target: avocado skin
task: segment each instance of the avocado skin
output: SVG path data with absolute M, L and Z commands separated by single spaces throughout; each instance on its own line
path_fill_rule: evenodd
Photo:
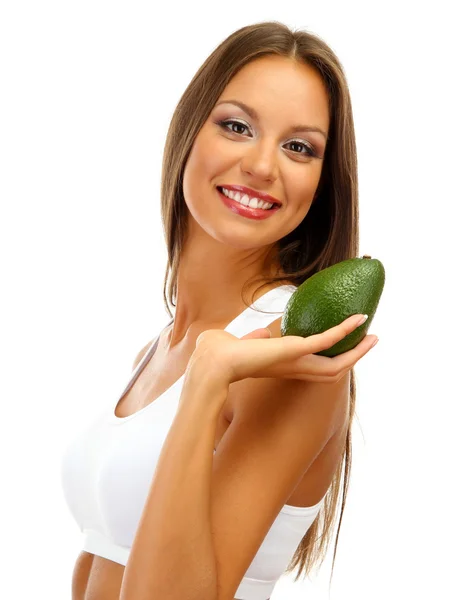
M 367 314 L 368 318 L 364 323 L 331 347 L 313 354 L 328 357 L 333 357 L 353 349 L 366 336 L 377 308 L 385 282 L 385 271 L 381 261 L 366 255 L 361 258 L 355 258 L 342 261 L 316 273 L 303 282 L 293 293 L 288 302 L 281 321 L 281 336 L 293 335 L 304 337 L 321 333 L 340 324 L 354 314 Z

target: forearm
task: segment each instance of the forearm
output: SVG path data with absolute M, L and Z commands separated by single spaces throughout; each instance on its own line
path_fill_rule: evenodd
M 144 508 L 123 576 L 120 600 L 214 600 L 217 596 L 217 580 L 216 561 L 211 532 L 211 481 L 214 444 L 218 418 L 227 395 L 228 388 L 213 378 L 201 377 L 196 374 L 185 380 L 179 407 L 160 454 Z

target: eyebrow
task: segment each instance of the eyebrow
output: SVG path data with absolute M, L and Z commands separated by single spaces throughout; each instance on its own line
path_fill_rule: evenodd
M 247 113 L 255 120 L 259 123 L 259 118 L 257 112 L 252 108 L 247 105 L 241 101 L 233 99 L 223 100 L 217 103 L 216 106 L 219 106 L 220 104 L 227 103 L 233 104 L 237 106 Z M 321 133 L 325 138 L 326 141 L 329 135 L 318 126 L 302 125 L 296 125 L 291 128 L 292 132 L 304 131 Z

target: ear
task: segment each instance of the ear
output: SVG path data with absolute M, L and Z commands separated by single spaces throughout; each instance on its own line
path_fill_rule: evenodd
M 267 328 L 261 328 L 254 330 L 243 336 L 238 339 L 258 339 L 260 338 L 264 339 L 269 338 L 271 337 L 271 333 L 269 329 Z

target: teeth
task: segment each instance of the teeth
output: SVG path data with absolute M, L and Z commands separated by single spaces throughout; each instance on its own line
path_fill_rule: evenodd
M 242 204 L 251 208 L 258 208 L 266 210 L 270 209 L 273 205 L 272 204 L 256 198 L 249 199 L 249 197 L 246 193 L 241 195 L 238 191 L 231 191 L 221 187 L 223 193 L 228 197 Z

